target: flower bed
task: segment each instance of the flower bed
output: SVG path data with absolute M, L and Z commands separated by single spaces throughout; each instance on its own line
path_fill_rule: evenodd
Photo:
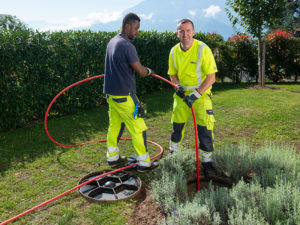
M 218 176 L 222 177 L 226 176 L 234 181 L 232 188 L 216 186 L 211 182 L 206 189 L 203 189 L 194 194 L 188 193 L 196 189 L 189 189 L 187 183 L 188 178 L 195 172 L 195 162 L 194 151 L 187 149 L 174 155 L 169 155 L 160 161 L 160 168 L 155 171 L 153 180 L 151 184 L 152 193 L 153 197 L 161 209 L 168 217 L 160 221 L 160 224 L 262 224 L 299 224 L 300 206 L 300 163 L 299 156 L 295 154 L 295 149 L 289 146 L 276 146 L 269 143 L 258 149 L 250 149 L 246 144 L 241 144 L 237 147 L 230 145 L 225 146 L 221 149 L 215 150 L 214 159 Z

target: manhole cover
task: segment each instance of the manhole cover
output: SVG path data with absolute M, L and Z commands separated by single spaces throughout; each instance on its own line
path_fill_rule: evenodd
M 130 199 L 135 197 L 139 194 L 142 189 L 142 182 L 140 178 L 128 172 L 117 172 L 100 178 L 93 181 L 83 186 L 78 189 L 79 193 L 85 198 L 91 201 L 97 201 L 95 202 L 104 201 L 112 201 L 125 200 Z M 91 173 L 84 177 L 79 181 L 79 185 L 94 178 L 106 173 L 111 172 L 111 169 L 106 171 L 100 171 Z

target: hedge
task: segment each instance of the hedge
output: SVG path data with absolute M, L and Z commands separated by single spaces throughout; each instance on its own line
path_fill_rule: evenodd
M 35 120 L 41 120 L 44 116 L 47 108 L 52 99 L 64 88 L 76 82 L 92 76 L 103 74 L 106 47 L 109 40 L 118 33 L 116 32 L 71 31 L 61 32 L 42 32 L 30 30 L 13 31 L 0 30 L 0 106 L 1 110 L 0 119 L 0 129 L 8 129 L 21 127 Z M 167 78 L 168 62 L 169 51 L 178 41 L 175 33 L 171 32 L 158 33 L 154 31 L 148 32 L 142 31 L 133 42 L 137 49 L 142 64 L 153 69 L 155 73 Z M 92 109 L 106 101 L 102 93 L 103 79 L 100 78 L 70 89 L 57 100 L 51 110 L 50 117 L 74 113 L 82 109 Z M 216 76 L 222 81 L 226 77 L 239 81 L 234 77 L 237 72 L 235 68 L 237 63 L 234 59 L 234 52 L 238 51 L 241 55 L 242 48 L 233 49 L 219 34 L 206 34 L 198 32 L 195 37 L 210 46 L 215 55 L 219 71 Z M 136 77 L 138 95 L 169 87 L 169 85 L 153 77 L 143 78 Z M 256 74 L 253 69 L 246 69 L 251 74 Z M 248 57 L 244 57 L 244 61 L 238 61 L 239 64 L 246 62 Z M 255 52 L 251 52 L 250 57 L 255 58 Z M 239 68 L 248 68 L 250 65 L 243 65 Z

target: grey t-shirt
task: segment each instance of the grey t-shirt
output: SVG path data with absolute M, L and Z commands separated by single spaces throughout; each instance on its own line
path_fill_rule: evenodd
M 132 63 L 139 61 L 139 60 L 135 46 L 132 44 L 126 36 L 122 34 L 118 34 L 113 38 L 110 41 L 107 46 L 105 61 L 104 84 L 103 93 L 108 94 L 120 96 L 125 95 L 129 95 L 129 93 L 135 93 L 136 89 L 134 71 L 130 65 Z

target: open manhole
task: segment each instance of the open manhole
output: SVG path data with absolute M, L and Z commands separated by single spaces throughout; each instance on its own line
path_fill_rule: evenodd
M 199 178 L 199 180 L 200 190 L 209 188 L 210 182 L 213 187 L 221 187 L 232 188 L 234 181 L 230 178 L 229 177 L 217 176 L 210 178 L 205 177 L 204 175 L 200 175 Z M 197 176 L 190 177 L 192 178 L 187 179 L 187 189 L 189 197 L 193 198 L 192 197 L 197 193 Z
M 142 182 L 139 177 L 128 172 L 120 171 L 100 178 L 93 181 L 79 188 L 78 190 L 81 195 L 88 200 L 97 202 L 106 201 L 106 202 L 131 199 L 136 197 L 140 193 L 142 189 Z M 86 182 L 106 173 L 111 172 L 111 171 L 108 170 L 104 171 L 100 171 L 91 173 L 82 178 L 79 182 L 79 184 Z

